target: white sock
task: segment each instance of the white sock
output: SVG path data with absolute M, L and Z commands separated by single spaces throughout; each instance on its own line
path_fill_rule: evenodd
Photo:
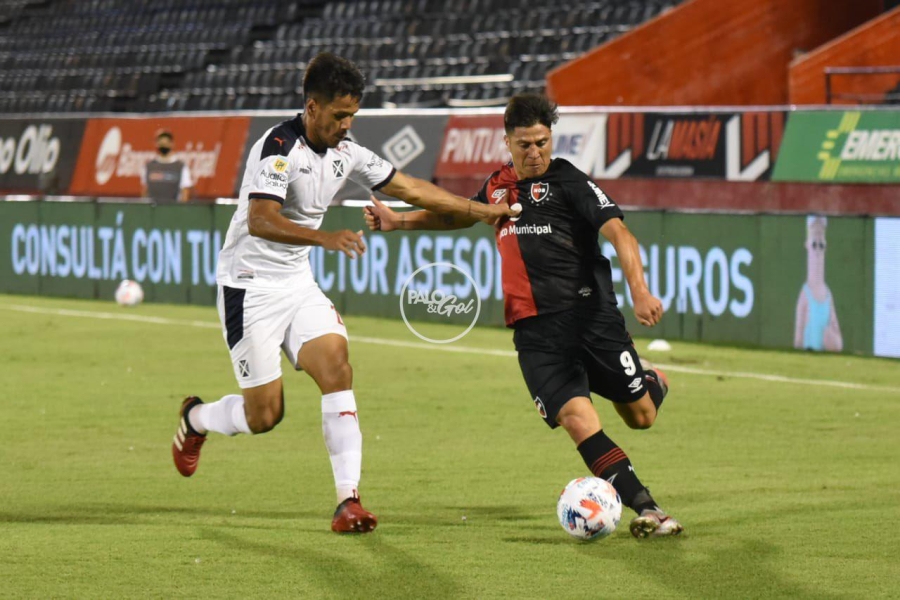
M 190 411 L 188 419 L 192 427 L 199 433 L 205 433 L 212 431 L 231 436 L 241 433 L 250 434 L 251 430 L 248 425 L 244 409 L 244 398 L 240 395 L 226 395 L 217 402 L 200 404 Z
M 324 439 L 331 460 L 337 495 L 337 502 L 340 503 L 348 498 L 358 496 L 357 490 L 361 474 L 362 437 L 358 422 L 355 398 L 352 389 L 323 395 L 322 400 L 322 418 Z

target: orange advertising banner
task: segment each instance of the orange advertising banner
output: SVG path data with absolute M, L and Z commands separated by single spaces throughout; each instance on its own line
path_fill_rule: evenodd
M 192 197 L 229 197 L 233 195 L 250 121 L 249 117 L 168 117 L 162 118 L 144 117 L 140 118 L 106 118 L 90 119 L 87 124 L 70 190 L 74 195 L 139 196 L 141 192 L 141 175 L 145 164 L 155 156 L 155 135 L 160 130 L 169 131 L 173 137 L 173 156 L 187 164 L 194 182 Z

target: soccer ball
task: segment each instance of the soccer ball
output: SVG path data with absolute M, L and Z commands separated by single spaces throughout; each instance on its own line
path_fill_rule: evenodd
M 144 295 L 142 288 L 139 283 L 131 280 L 123 280 L 116 289 L 115 296 L 116 302 L 121 306 L 133 307 L 138 305 L 142 302 Z
M 614 532 L 621 518 L 622 508 L 621 500 L 613 485 L 603 479 L 594 477 L 583 477 L 571 481 L 561 493 L 557 505 L 557 513 L 560 524 L 567 533 L 576 538 L 584 540 L 603 539 Z

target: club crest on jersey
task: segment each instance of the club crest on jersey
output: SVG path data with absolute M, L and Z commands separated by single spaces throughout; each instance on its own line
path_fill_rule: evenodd
M 337 159 L 333 161 L 332 165 L 335 178 L 342 178 L 344 175 L 344 165 L 343 160 Z
M 534 402 L 535 406 L 542 418 L 547 418 L 547 413 L 544 405 L 542 401 L 539 397 L 535 397 Z
M 548 183 L 538 182 L 540 183 L 533 183 L 531 186 L 530 195 L 532 200 L 536 203 L 538 203 L 542 201 L 548 196 L 550 187 Z

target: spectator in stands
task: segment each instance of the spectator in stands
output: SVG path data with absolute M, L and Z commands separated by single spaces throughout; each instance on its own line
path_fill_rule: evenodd
M 185 162 L 177 159 L 171 154 L 173 147 L 173 134 L 166 130 L 159 130 L 155 136 L 157 156 L 146 164 L 142 176 L 142 196 L 151 198 L 155 204 L 164 204 L 185 203 L 190 199 L 190 191 L 193 184 L 189 168 Z
M 807 220 L 807 234 L 805 246 L 807 253 L 807 278 L 801 290 L 796 307 L 795 338 L 794 344 L 795 348 L 820 351 L 824 350 L 838 352 L 842 350 L 843 344 L 841 331 L 835 309 L 831 291 L 825 281 L 826 218 L 822 216 L 809 216 Z

